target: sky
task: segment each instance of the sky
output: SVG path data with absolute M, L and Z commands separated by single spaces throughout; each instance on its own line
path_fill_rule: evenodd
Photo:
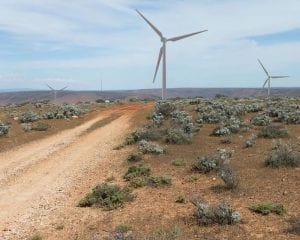
M 159 37 L 134 10 L 139 9 L 166 37 L 170 37 L 207 29 L 207 32 L 180 41 L 167 43 L 167 86 L 171 88 L 194 87 L 261 87 L 267 77 L 258 63 L 258 57 L 272 75 L 291 75 L 286 79 L 274 79 L 271 85 L 275 87 L 300 87 L 300 0 L 122 0 L 0 0 L 0 89 L 47 89 L 45 82 L 55 88 L 61 88 L 68 84 L 70 90 L 98 90 L 102 79 L 103 90 L 161 88 L 161 71 L 159 72 L 155 83 L 152 82 L 159 50 L 161 43 Z

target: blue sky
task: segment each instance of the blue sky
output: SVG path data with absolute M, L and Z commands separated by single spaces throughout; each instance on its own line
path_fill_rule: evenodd
M 266 77 L 257 62 L 257 58 L 260 58 L 268 70 L 275 75 L 281 74 L 293 76 L 289 79 L 273 80 L 272 85 L 278 87 L 300 87 L 300 0 L 251 0 L 137 0 L 75 0 L 71 1 L 51 0 L 0 0 L 0 89 L 22 88 L 45 89 L 45 82 L 58 88 L 68 84 L 72 90 L 91 90 L 99 88 L 99 80 L 102 79 L 104 89 L 126 89 L 157 88 L 161 87 L 161 73 L 158 74 L 157 81 L 152 85 L 152 80 L 161 40 L 133 9 L 137 8 L 168 37 L 206 29 L 208 32 L 181 41 L 168 43 L 167 48 L 167 87 L 261 87 Z

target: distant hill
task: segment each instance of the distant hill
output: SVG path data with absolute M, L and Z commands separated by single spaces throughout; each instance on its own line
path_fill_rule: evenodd
M 61 103 L 65 102 L 72 103 L 90 101 L 94 101 L 99 98 L 112 100 L 119 99 L 123 100 L 132 98 L 145 99 L 160 99 L 161 93 L 161 89 L 143 89 L 139 90 L 110 91 L 98 92 L 100 91 L 67 91 L 59 92 L 57 95 L 56 103 Z M 266 90 L 253 88 L 174 88 L 172 89 L 168 89 L 167 94 L 168 98 L 185 97 L 193 97 L 200 96 L 210 98 L 214 97 L 218 94 L 234 97 L 247 97 L 251 96 L 253 97 L 266 96 Z M 53 100 L 53 94 L 49 91 L 20 91 L 16 92 L 0 92 L 0 105 L 4 105 L 14 103 L 19 103 L 28 101 Z M 272 96 L 300 96 L 300 88 L 272 88 Z

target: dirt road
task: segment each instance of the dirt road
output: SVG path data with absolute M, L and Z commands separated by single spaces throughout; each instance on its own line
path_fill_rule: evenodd
M 66 201 L 72 197 L 74 193 L 84 186 L 90 187 L 97 182 L 97 176 L 111 172 L 110 166 L 110 162 L 119 157 L 118 152 L 112 150 L 115 146 L 123 141 L 125 134 L 127 134 L 130 128 L 130 120 L 137 111 L 147 107 L 141 105 L 127 106 L 123 106 L 101 112 L 97 117 L 77 127 L 46 138 L 39 141 L 32 142 L 7 152 L 1 153 L 0 158 L 0 239 L 25 239 L 36 229 L 42 228 L 49 224 L 49 220 L 54 218 L 57 211 L 63 211 Z M 87 132 L 96 123 L 112 115 L 112 114 L 120 116 L 100 127 Z M 99 166 L 102 170 L 99 173 Z

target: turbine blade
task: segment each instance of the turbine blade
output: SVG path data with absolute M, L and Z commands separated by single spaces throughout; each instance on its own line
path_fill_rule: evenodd
M 65 86 L 65 87 L 59 90 L 60 91 L 66 90 L 65 89 L 69 86 Z
M 50 86 L 47 84 L 45 85 L 47 85 L 49 89 L 54 91 L 54 89 Z
M 145 20 L 156 33 L 162 38 L 163 38 L 163 36 L 161 32 L 146 18 L 143 14 L 136 9 L 136 12 Z
M 176 41 L 186 38 L 190 37 L 194 35 L 196 35 L 207 31 L 209 30 L 202 30 L 204 31 L 200 31 L 188 34 L 175 37 L 167 39 L 167 41 Z
M 278 78 L 289 78 L 291 76 L 272 76 L 270 77 L 275 79 Z
M 266 80 L 263 85 L 263 87 L 264 89 L 266 85 L 269 79 L 270 78 L 266 79 Z
M 268 77 L 269 75 L 269 74 L 265 67 L 264 67 L 262 63 L 258 58 L 258 61 L 263 69 L 267 75 Z
M 161 47 L 160 50 L 159 55 L 156 66 L 155 74 L 154 75 L 153 82 L 154 84 L 157 74 L 160 64 L 163 52 L 163 47 Z

